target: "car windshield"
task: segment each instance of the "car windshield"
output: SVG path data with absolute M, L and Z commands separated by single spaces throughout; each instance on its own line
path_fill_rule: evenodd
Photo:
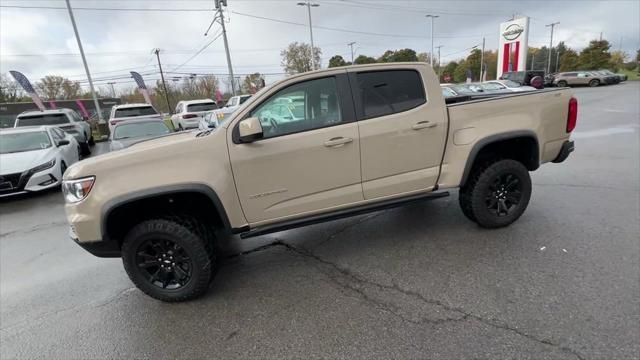
M 18 127 L 30 126 L 53 125 L 67 124 L 70 122 L 68 118 L 65 114 L 49 114 L 45 115 L 39 115 L 31 116 L 19 117 L 16 125 Z
M 504 86 L 502 84 L 498 83 L 484 83 L 483 82 L 482 87 L 484 90 L 499 90 L 504 89 Z
M 51 147 L 51 142 L 47 133 L 43 131 L 39 131 L 35 132 L 30 132 L 12 133 L 0 134 L 0 154 L 14 153 L 21 152 L 45 149 Z
M 157 114 L 154 108 L 150 106 L 141 106 L 137 107 L 131 107 L 116 109 L 114 115 L 115 118 L 129 117 L 133 117 L 149 115 L 153 115 Z
M 187 111 L 190 112 L 197 112 L 208 111 L 213 110 L 218 108 L 218 106 L 213 102 L 209 103 L 205 103 L 191 104 L 187 106 Z
M 157 121 L 159 122 L 143 122 L 119 125 L 115 128 L 114 132 L 113 139 L 117 140 L 121 139 L 143 137 L 151 136 L 162 135 L 170 133 L 169 129 L 164 122 Z
M 521 84 L 518 83 L 510 80 L 505 80 L 501 82 L 507 87 L 510 88 L 514 88 L 521 87 Z

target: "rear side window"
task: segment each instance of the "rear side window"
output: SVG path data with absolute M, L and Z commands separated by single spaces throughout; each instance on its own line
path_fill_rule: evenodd
M 388 71 L 363 72 L 356 74 L 357 85 L 356 90 L 359 97 L 357 107 L 359 110 L 359 118 L 364 119 L 383 116 L 405 111 L 416 107 L 426 103 L 426 99 L 421 77 L 418 72 L 411 70 L 392 70 Z
M 218 108 L 216 104 L 217 103 L 212 102 L 211 103 L 207 103 L 191 104 L 187 106 L 187 112 L 195 112 L 208 111 L 213 110 Z
M 19 117 L 16 123 L 16 127 L 30 126 L 53 125 L 67 124 L 71 123 L 65 114 L 50 114 L 46 115 L 40 115 L 24 117 Z

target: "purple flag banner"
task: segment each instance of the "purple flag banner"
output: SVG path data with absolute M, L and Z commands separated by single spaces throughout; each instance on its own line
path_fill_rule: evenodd
M 45 106 L 43 102 L 36 92 L 35 90 L 27 78 L 20 72 L 11 70 L 10 73 L 13 77 L 29 95 L 41 111 L 45 111 Z
M 142 94 L 144 96 L 145 100 L 148 104 L 152 105 L 152 104 L 148 90 L 141 75 L 137 72 L 131 71 L 130 73 L 138 86 L 139 90 Z

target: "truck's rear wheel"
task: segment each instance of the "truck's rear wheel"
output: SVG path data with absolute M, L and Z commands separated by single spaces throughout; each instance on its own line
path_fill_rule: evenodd
M 202 231 L 202 227 L 192 219 L 176 217 L 165 219 L 157 219 L 145 221 L 133 227 L 126 236 L 122 248 L 122 255 L 124 267 L 132 282 L 142 291 L 148 295 L 159 300 L 169 302 L 178 302 L 195 298 L 205 293 L 214 274 L 212 269 L 215 258 L 210 243 L 212 239 L 207 239 L 207 233 Z
M 495 162 L 476 168 L 472 174 L 468 184 L 461 190 L 459 199 L 462 210 L 465 215 L 482 227 L 489 228 L 495 228 L 507 226 L 519 218 L 525 210 L 529 202 L 531 194 L 531 180 L 527 168 L 518 161 L 506 159 Z

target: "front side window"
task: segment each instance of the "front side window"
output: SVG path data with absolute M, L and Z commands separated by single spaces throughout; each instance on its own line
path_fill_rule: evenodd
M 268 138 L 278 136 L 325 127 L 341 123 L 342 117 L 335 77 L 330 77 L 298 83 L 281 90 L 272 96 L 251 113 L 251 116 L 259 118 L 264 131 L 264 138 Z
M 30 126 L 53 125 L 67 124 L 70 122 L 66 114 L 49 114 L 45 115 L 39 115 L 22 117 L 18 118 L 16 127 Z
M 37 132 L 30 132 L 12 133 L 0 134 L 0 154 L 14 153 L 45 149 L 51 147 L 51 142 L 48 134 L 44 131 L 39 131 Z
M 421 77 L 418 72 L 411 70 L 391 70 L 387 71 L 364 72 L 356 74 L 357 82 L 357 88 L 356 90 L 359 94 L 359 106 L 361 110 L 360 117 L 364 119 L 383 116 L 408 110 L 426 103 L 426 99 Z

